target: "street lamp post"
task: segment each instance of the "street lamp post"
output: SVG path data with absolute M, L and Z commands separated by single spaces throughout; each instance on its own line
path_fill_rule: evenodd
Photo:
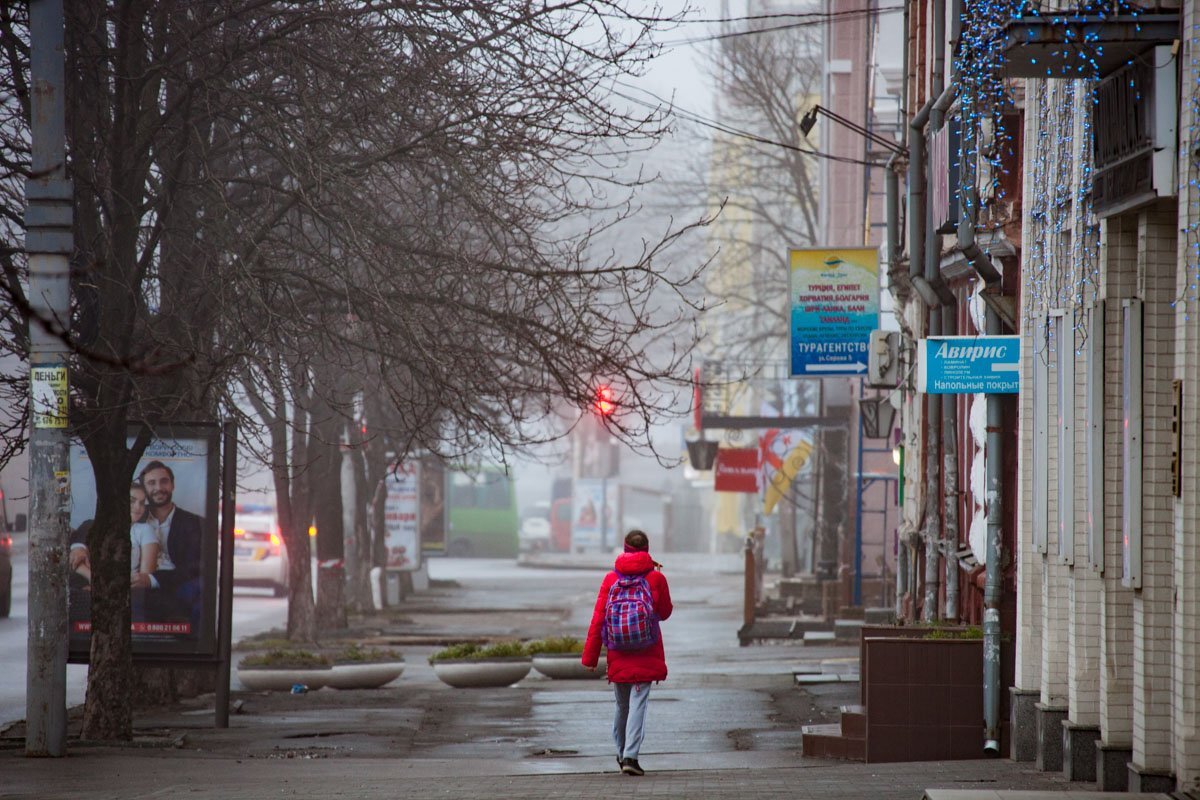
M 825 108 L 815 103 L 801 119 L 800 124 L 801 133 L 806 137 L 815 125 L 818 115 L 822 115 L 850 130 L 866 138 L 899 158 L 907 158 L 907 151 L 898 143 L 859 125 L 851 120 Z

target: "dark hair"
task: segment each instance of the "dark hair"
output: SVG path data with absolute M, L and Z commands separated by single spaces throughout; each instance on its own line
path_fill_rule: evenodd
M 649 547 L 649 540 L 647 534 L 642 531 L 637 529 L 633 529 L 628 532 L 625 537 L 625 544 L 637 550 L 648 551 Z
M 144 482 L 144 476 L 150 471 L 157 469 L 161 469 L 165 470 L 170 478 L 173 484 L 175 480 L 175 476 L 171 468 L 161 461 L 155 460 L 148 463 L 139 473 L 137 477 L 137 482 Z

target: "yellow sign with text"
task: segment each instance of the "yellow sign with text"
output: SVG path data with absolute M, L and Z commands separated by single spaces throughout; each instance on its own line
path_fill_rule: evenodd
M 40 429 L 59 429 L 68 427 L 68 371 L 66 366 L 33 365 L 30 371 L 30 384 L 34 427 Z

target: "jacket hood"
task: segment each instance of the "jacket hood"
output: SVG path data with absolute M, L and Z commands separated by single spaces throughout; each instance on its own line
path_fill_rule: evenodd
M 626 574 L 643 574 L 651 571 L 654 567 L 654 562 L 649 553 L 644 551 L 643 552 L 623 553 L 617 556 L 614 566 L 616 571 Z

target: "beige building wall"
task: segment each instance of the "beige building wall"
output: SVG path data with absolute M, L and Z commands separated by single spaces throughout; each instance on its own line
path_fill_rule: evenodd
M 1121 584 L 1122 539 L 1123 411 L 1122 333 L 1120 323 L 1121 301 L 1133 296 L 1136 286 L 1137 264 L 1137 214 L 1127 214 L 1109 219 L 1102 224 L 1101 253 L 1102 296 L 1105 300 L 1104 356 L 1105 364 L 1104 407 L 1104 446 L 1103 567 L 1098 637 L 1104 667 L 1100 675 L 1099 694 L 1101 741 L 1110 747 L 1132 747 L 1133 592 Z
M 1200 377 L 1196 371 L 1200 361 L 1200 297 L 1197 276 L 1200 271 L 1200 259 L 1195 248 L 1200 244 L 1200 195 L 1193 182 L 1200 179 L 1200 165 L 1194 153 L 1193 125 L 1200 121 L 1200 43 L 1196 31 L 1200 19 L 1194 2 L 1188 2 L 1183 9 L 1183 30 L 1192 32 L 1180 51 L 1182 70 L 1179 130 L 1186 133 L 1181 137 L 1179 154 L 1180 174 L 1177 230 L 1185 232 L 1178 239 L 1175 297 L 1182 300 L 1175 308 L 1176 340 L 1174 374 L 1181 382 L 1181 493 L 1173 502 L 1174 541 L 1173 562 L 1174 603 L 1173 660 L 1173 713 L 1172 762 L 1179 790 L 1200 791 Z
M 1019 398 L 1018 536 L 1018 554 L 1017 627 L 1015 669 L 1015 683 L 1018 690 L 1040 690 L 1042 663 L 1042 633 L 1043 595 L 1041 555 L 1034 546 L 1033 531 L 1033 409 L 1031 386 L 1033 382 L 1034 346 L 1033 329 L 1027 313 L 1023 315 L 1021 330 L 1021 390 Z M 1028 81 L 1024 141 L 1036 141 L 1039 128 L 1040 103 L 1038 97 L 1038 81 Z M 1028 220 L 1022 230 L 1022 252 L 1028 257 L 1033 251 L 1034 224 Z M 1033 302 L 1030 282 L 1022 280 L 1021 284 L 1020 309 L 1029 310 Z M 1027 147 L 1024 153 L 1024 175 L 1031 175 L 1034 169 L 1032 149 Z
M 1133 764 L 1149 771 L 1171 771 L 1171 663 L 1173 632 L 1173 593 L 1174 521 L 1170 466 L 1171 461 L 1175 323 L 1172 305 L 1175 291 L 1177 213 L 1173 201 L 1166 201 L 1138 214 L 1138 293 L 1143 302 L 1143 365 L 1142 546 L 1142 589 L 1134 592 Z

